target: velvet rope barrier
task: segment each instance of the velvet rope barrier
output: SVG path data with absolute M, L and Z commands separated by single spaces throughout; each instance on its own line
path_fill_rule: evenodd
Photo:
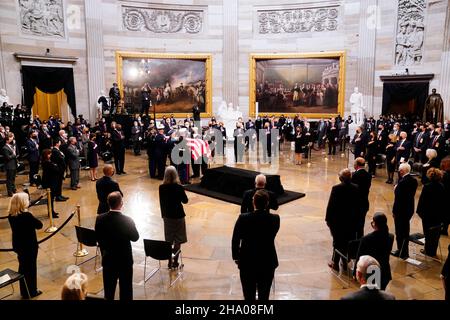
M 45 194 L 41 194 L 43 195 L 39 196 L 39 198 L 33 201 L 31 201 L 29 207 L 31 207 L 35 205 L 43 198 Z M 0 220 L 5 219 L 7 219 L 9 215 L 4 216 L 0 217 Z
M 76 212 L 72 212 L 70 216 L 66 219 L 60 227 L 58 227 L 56 231 L 52 233 L 48 236 L 38 241 L 38 244 L 40 244 L 44 242 L 52 237 L 65 227 L 66 224 L 72 219 Z M 7 252 L 14 251 L 12 248 L 8 249 L 1 249 L 0 247 L 0 252 Z

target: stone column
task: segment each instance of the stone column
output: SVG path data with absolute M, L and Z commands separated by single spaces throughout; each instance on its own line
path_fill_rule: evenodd
M 238 26 L 238 0 L 223 0 L 223 99 L 228 103 L 232 102 L 235 107 L 238 103 L 238 88 L 239 90 L 238 73 L 239 51 L 238 44 L 239 39 Z
M 439 87 L 440 91 L 444 104 L 444 119 L 450 119 L 450 29 L 450 4 L 448 4 L 444 29 L 444 39 L 441 57 L 441 67 Z
M 102 0 L 90 0 L 85 2 L 86 30 L 86 43 L 87 59 L 89 106 L 89 118 L 92 123 L 95 121 L 97 114 L 97 100 L 101 90 L 105 90 L 106 94 L 104 67 L 104 45 L 103 36 L 102 13 Z
M 5 67 L 3 59 L 3 45 L 2 41 L 1 32 L 0 33 L 0 89 L 4 88 L 5 90 L 6 88 L 6 84 Z
M 378 0 L 363 0 L 360 2 L 359 39 L 357 67 L 356 84 L 363 96 L 363 103 L 366 108 L 364 111 L 366 116 L 378 116 L 374 114 L 374 112 L 379 113 L 382 111 L 378 109 L 374 110 L 373 99 L 374 101 L 374 81 L 376 42 L 376 32 L 378 25 L 377 25 L 380 17 L 377 16 L 378 10 Z

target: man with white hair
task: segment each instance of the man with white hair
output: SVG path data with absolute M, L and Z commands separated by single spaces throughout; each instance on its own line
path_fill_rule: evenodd
M 272 192 L 266 189 L 265 190 L 266 184 L 266 176 L 262 174 L 258 174 L 255 179 L 255 188 L 248 190 L 244 193 L 242 202 L 241 207 L 241 213 L 246 213 L 254 211 L 253 202 L 253 197 L 257 190 L 264 190 L 268 192 L 269 196 L 269 209 L 277 210 L 279 206 L 276 195 Z
M 365 255 L 360 257 L 357 264 L 356 277 L 361 286 L 359 290 L 355 292 L 350 293 L 340 299 L 343 300 L 395 300 L 395 297 L 391 294 L 387 293 L 384 291 L 380 290 L 379 286 L 380 274 L 381 274 L 380 265 L 376 259 L 368 255 Z
M 409 256 L 408 245 L 408 241 L 410 230 L 410 221 L 414 213 L 415 199 L 415 194 L 417 189 L 418 183 L 416 179 L 410 175 L 411 166 L 405 162 L 399 165 L 399 179 L 397 184 L 394 188 L 395 197 L 392 211 L 394 219 L 396 237 L 397 249 L 393 254 L 395 256 L 406 260 Z
M 396 158 L 397 164 L 408 162 L 409 156 L 410 158 L 411 148 L 411 142 L 407 140 L 407 133 L 403 130 L 400 134 L 400 138 L 398 142 L 397 142 L 395 146 L 396 154 Z

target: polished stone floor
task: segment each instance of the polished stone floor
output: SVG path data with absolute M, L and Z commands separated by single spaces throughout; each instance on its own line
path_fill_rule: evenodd
M 170 279 L 177 276 L 165 269 L 143 284 L 144 260 L 143 239 L 163 239 L 163 225 L 159 210 L 158 191 L 160 181 L 148 179 L 146 154 L 135 156 L 127 150 L 125 170 L 128 174 L 115 177 L 125 194 L 125 206 L 123 212 L 134 219 L 140 234 L 139 242 L 133 243 L 134 261 L 134 299 L 242 299 L 238 270 L 231 257 L 231 237 L 234 224 L 239 212 L 239 206 L 188 192 L 189 203 L 185 205 L 188 241 L 183 247 L 184 273 L 174 286 L 169 287 Z M 281 266 L 276 270 L 275 284 L 271 299 L 337 299 L 358 287 L 355 282 L 348 283 L 345 275 L 336 275 L 327 266 L 331 253 L 331 237 L 324 221 L 325 211 L 331 187 L 338 182 L 337 172 L 349 164 L 346 154 L 327 157 L 322 151 L 314 151 L 311 163 L 294 166 L 290 144 L 282 146 L 279 163 L 265 164 L 238 164 L 239 167 L 270 173 L 280 173 L 283 186 L 287 189 L 306 193 L 306 197 L 281 206 L 277 212 L 281 217 L 281 228 L 275 241 Z M 77 246 L 74 226 L 78 221 L 74 218 L 54 237 L 40 245 L 38 260 L 38 286 L 44 293 L 36 299 L 59 299 L 61 288 L 67 276 L 67 268 L 76 262 L 73 254 Z M 425 259 L 418 254 L 415 258 L 426 263 L 418 267 L 391 256 L 393 280 L 386 289 L 400 299 L 443 299 L 444 295 L 439 275 L 442 265 L 438 262 Z M 97 202 L 95 191 L 95 183 L 90 181 L 88 171 L 81 171 L 81 189 L 74 191 L 68 189 L 66 180 L 64 194 L 71 198 L 66 202 L 56 202 L 56 210 L 61 214 L 55 225 L 61 225 L 79 203 L 81 207 L 81 225 L 92 229 L 95 222 Z M 374 212 L 381 211 L 388 215 L 390 230 L 394 231 L 391 211 L 393 200 L 393 186 L 383 183 L 386 179 L 384 170 L 380 169 L 373 182 L 370 194 L 371 207 L 366 219 L 366 232 L 371 232 L 370 221 Z M 103 290 L 101 271 L 95 272 L 93 259 L 80 267 L 89 277 L 89 291 L 102 296 Z M 11 232 L 7 220 L 0 220 L 0 248 L 10 247 Z M 0 270 L 7 268 L 17 270 L 16 254 L 0 252 Z M 32 212 L 48 226 L 45 204 L 31 208 Z M 0 201 L 0 216 L 6 215 L 8 200 L 3 189 Z M 422 232 L 420 219 L 416 214 L 412 221 L 411 232 Z M 447 256 L 448 237 L 440 237 L 444 257 Z M 228 148 L 226 163 L 233 166 L 232 148 Z M 20 299 L 17 283 L 14 294 L 8 299 Z M 11 287 L 0 289 L 0 297 L 8 293 Z M 18 184 L 26 182 L 27 176 L 18 176 Z M 150 269 L 156 266 L 156 261 L 148 259 Z M 96 248 L 88 248 L 90 254 L 86 258 L 92 257 Z M 39 230 L 38 239 L 49 235 Z M 34 196 L 41 191 L 31 188 Z

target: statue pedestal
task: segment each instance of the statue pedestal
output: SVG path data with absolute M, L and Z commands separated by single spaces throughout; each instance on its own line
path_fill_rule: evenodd
M 349 129 L 348 134 L 350 138 L 350 140 L 353 139 L 354 135 L 356 134 L 356 130 L 358 126 L 358 125 L 354 123 L 350 123 L 352 124 L 349 124 Z

